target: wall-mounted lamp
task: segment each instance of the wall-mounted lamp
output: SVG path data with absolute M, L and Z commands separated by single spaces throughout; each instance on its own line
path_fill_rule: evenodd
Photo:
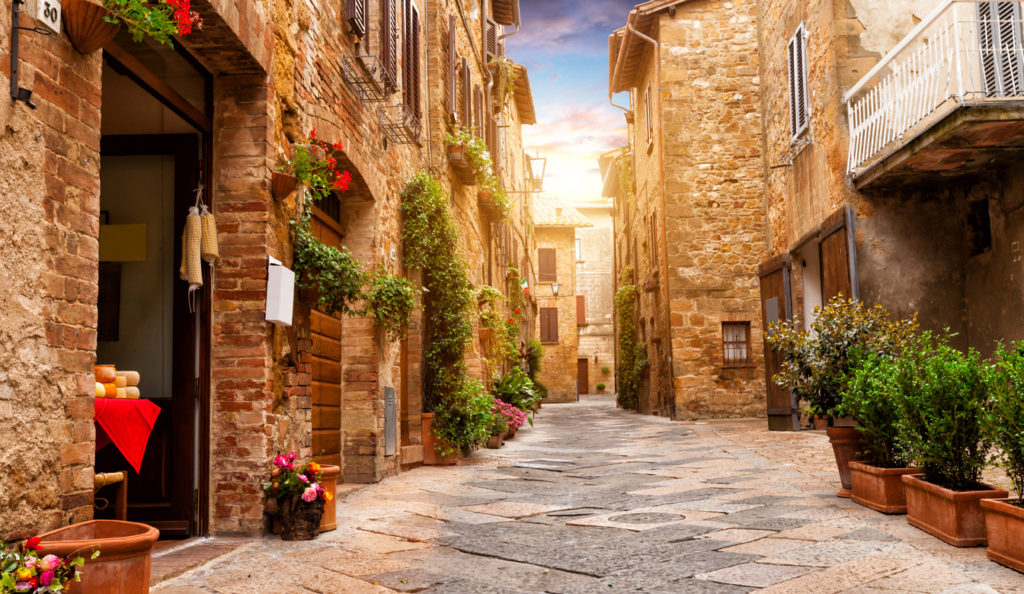
M 554 296 L 558 295 L 559 288 L 559 284 L 557 282 L 553 282 L 552 284 L 551 282 L 551 289 Z
M 11 58 L 10 95 L 12 100 L 24 102 L 30 109 L 36 109 L 36 105 L 31 99 L 32 91 L 19 86 L 18 78 L 19 70 L 19 31 L 24 30 L 43 35 L 50 35 L 50 31 L 40 27 L 25 27 L 20 25 L 19 16 L 23 12 L 22 5 L 26 4 L 26 0 L 14 0 L 12 3 L 11 50 L 10 54 Z M 43 22 L 54 28 L 55 31 L 60 31 L 60 4 L 53 7 L 48 4 L 36 3 L 44 6 L 41 14 Z

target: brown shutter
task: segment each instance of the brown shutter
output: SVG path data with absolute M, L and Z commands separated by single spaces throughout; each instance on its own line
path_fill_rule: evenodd
M 346 14 L 353 33 L 360 38 L 366 35 L 367 29 L 368 0 L 347 0 L 346 5 Z
M 403 0 L 403 24 L 402 28 L 403 32 L 402 47 L 402 93 L 403 105 L 408 106 L 412 102 L 410 97 L 412 85 L 411 80 L 412 70 L 411 65 L 412 61 L 411 52 L 412 46 L 410 32 L 411 34 L 411 17 L 412 11 L 411 0 Z
M 461 63 L 462 81 L 462 126 L 471 126 L 471 84 L 472 84 L 469 66 L 467 59 L 463 57 Z
M 557 342 L 558 338 L 558 312 L 557 308 L 540 308 L 540 330 L 542 342 Z
M 577 325 L 587 325 L 586 310 L 586 300 L 584 295 L 576 295 L 576 301 Z
M 854 244 L 849 210 L 845 207 L 832 215 L 824 222 L 819 244 L 821 268 L 822 294 L 823 303 L 827 304 L 832 299 L 841 293 L 845 298 L 859 299 L 859 294 L 855 278 L 855 256 L 851 257 L 850 245 Z
M 411 44 L 412 66 L 412 87 L 411 100 L 412 98 L 411 110 L 418 119 L 422 117 L 420 74 L 421 62 L 420 64 L 421 50 L 420 21 L 418 12 L 413 9 L 411 17 L 411 24 L 412 40 Z
M 498 58 L 498 24 L 494 21 L 490 19 L 486 19 L 485 24 L 484 45 L 485 57 L 489 60 Z
M 488 114 L 489 126 L 489 150 L 493 165 L 493 172 L 496 177 L 500 178 L 501 173 L 501 160 L 502 152 L 500 142 L 500 131 L 498 125 L 497 119 Z
M 556 249 L 552 248 L 538 248 L 538 282 L 557 282 L 556 261 Z
M 382 13 L 382 58 L 385 76 L 385 87 L 389 93 L 397 88 L 397 79 L 398 57 L 397 0 L 383 0 Z
M 453 120 L 457 113 L 457 89 L 456 82 L 457 56 L 456 52 L 457 44 L 457 34 L 455 14 L 449 15 L 448 44 L 448 77 L 447 81 L 448 95 L 448 111 Z

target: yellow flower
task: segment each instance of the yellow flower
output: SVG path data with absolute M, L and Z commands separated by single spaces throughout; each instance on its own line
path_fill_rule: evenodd
M 332 501 L 334 497 L 333 493 L 330 492 L 325 490 L 324 497 L 327 502 Z
M 311 469 L 314 473 L 318 473 L 321 471 L 321 467 L 315 462 L 310 462 L 308 466 L 309 466 L 310 471 Z

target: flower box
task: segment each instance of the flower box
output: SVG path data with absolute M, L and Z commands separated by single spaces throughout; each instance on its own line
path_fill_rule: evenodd
M 849 463 L 852 487 L 852 501 L 856 503 L 886 514 L 907 514 L 906 496 L 902 476 L 908 474 L 918 474 L 921 470 L 914 468 L 881 468 L 861 462 L 854 461 Z
M 980 503 L 985 515 L 985 520 L 988 543 L 987 555 L 989 559 L 1020 572 L 1024 572 L 1024 507 L 1014 504 L 1018 499 L 983 499 Z
M 447 153 L 449 162 L 458 180 L 465 185 L 472 185 L 476 184 L 476 173 L 470 161 L 466 147 L 458 144 L 454 144 L 447 147 Z
M 1008 496 L 1008 491 L 983 485 L 984 490 L 968 491 L 953 491 L 924 480 L 924 474 L 919 475 L 904 475 L 902 479 L 905 485 L 908 510 L 907 521 L 912 525 L 929 533 L 954 546 L 961 547 L 971 547 L 985 545 L 987 541 L 985 516 L 981 504 L 982 499 L 1004 498 Z

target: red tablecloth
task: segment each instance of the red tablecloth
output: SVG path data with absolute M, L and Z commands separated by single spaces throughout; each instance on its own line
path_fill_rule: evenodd
M 150 435 L 160 411 L 159 407 L 149 400 L 132 399 L 95 398 L 95 421 L 97 426 L 96 443 L 96 451 L 113 442 L 138 474 Z

